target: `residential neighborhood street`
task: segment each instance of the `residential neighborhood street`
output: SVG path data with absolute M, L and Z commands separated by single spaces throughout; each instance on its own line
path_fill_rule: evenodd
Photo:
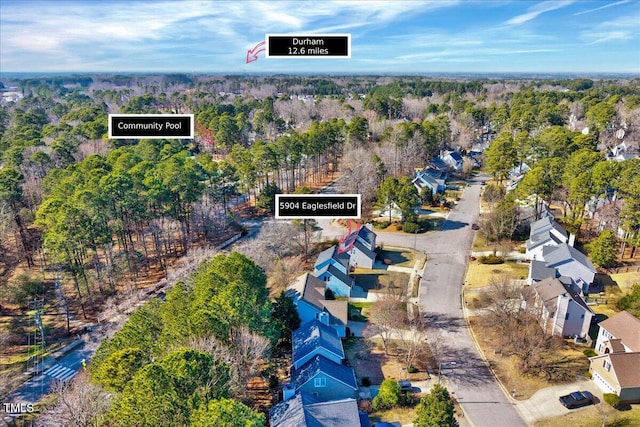
M 464 279 L 468 257 L 473 239 L 472 223 L 476 221 L 479 213 L 480 182 L 485 178 L 480 176 L 464 190 L 463 196 L 442 227 L 441 231 L 428 234 L 418 240 L 418 249 L 426 251 L 428 258 L 420 285 L 420 310 L 428 324 L 435 326 L 440 330 L 446 341 L 441 357 L 442 374 L 465 413 L 476 427 L 488 426 L 497 427 L 526 426 L 513 405 L 505 395 L 487 365 L 478 353 L 463 315 L 461 303 L 461 287 Z
M 451 210 L 440 231 L 413 236 L 401 233 L 377 232 L 377 243 L 386 245 L 413 248 L 427 254 L 428 260 L 424 268 L 420 284 L 419 299 L 420 311 L 427 323 L 438 328 L 446 342 L 441 357 L 442 376 L 474 426 L 513 427 L 526 425 L 479 354 L 463 315 L 461 300 L 461 289 L 473 240 L 472 224 L 478 220 L 481 182 L 487 180 L 488 176 L 479 176 L 470 182 L 457 205 Z M 324 238 L 344 236 L 345 229 L 331 224 L 329 220 L 320 220 L 318 224 Z M 328 192 L 336 191 L 333 187 Z

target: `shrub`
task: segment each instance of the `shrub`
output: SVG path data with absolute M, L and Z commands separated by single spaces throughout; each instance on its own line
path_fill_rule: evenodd
M 586 371 L 584 375 L 585 378 L 590 379 L 592 378 L 592 376 L 591 372 L 587 371 Z
M 620 399 L 618 395 L 611 393 L 604 393 L 603 395 L 604 401 L 613 407 L 616 408 L 620 405 Z
M 407 372 L 411 374 L 419 372 L 418 369 L 413 366 L 409 366 L 409 369 L 408 367 Z
M 519 253 L 523 254 L 526 253 L 526 247 L 522 246 L 519 249 Z
M 479 263 L 482 264 L 490 264 L 488 265 L 500 264 L 504 263 L 504 259 L 505 258 L 494 255 L 489 255 L 485 256 L 482 256 L 478 258 Z
M 403 225 L 400 223 L 396 223 L 394 226 L 394 228 L 398 231 L 402 230 L 403 229 Z
M 377 410 L 386 410 L 398 406 L 401 398 L 401 393 L 400 386 L 396 380 L 386 379 L 381 383 L 378 393 L 373 400 L 373 407 Z
M 383 229 L 387 228 L 390 224 L 390 222 L 388 221 L 384 221 L 380 222 L 374 222 L 373 224 L 374 228 L 379 229 Z
M 414 234 L 412 233 L 417 233 L 420 229 L 420 225 L 416 223 L 412 222 L 405 222 L 402 227 L 402 230 L 407 233 Z
M 597 355 L 597 354 L 593 349 L 589 348 L 583 351 L 583 354 L 588 357 L 592 357 Z
M 330 288 L 326 288 L 325 291 L 324 296 L 326 300 L 335 300 L 335 296 L 333 292 Z

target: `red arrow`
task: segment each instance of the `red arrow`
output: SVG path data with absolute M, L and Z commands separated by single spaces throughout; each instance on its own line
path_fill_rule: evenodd
M 264 44 L 265 46 L 265 41 L 263 41 L 259 43 L 252 49 L 247 50 L 246 62 L 247 64 L 258 60 L 258 53 L 263 52 L 265 49 Z

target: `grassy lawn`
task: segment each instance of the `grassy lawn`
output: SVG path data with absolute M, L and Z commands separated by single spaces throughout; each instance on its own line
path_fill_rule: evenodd
M 354 303 L 349 303 L 348 306 L 349 319 L 356 321 L 364 322 L 368 320 L 368 313 L 373 303 L 364 302 Z
M 613 281 L 617 283 L 618 287 L 624 292 L 628 292 L 632 285 L 640 282 L 640 272 L 628 272 L 626 273 L 611 274 L 610 276 Z
M 640 425 L 640 405 L 632 405 L 631 410 L 627 411 L 619 411 L 611 407 L 605 403 L 600 404 L 579 410 L 578 412 L 572 412 L 562 416 L 550 418 L 538 421 L 533 425 L 536 427 L 563 427 L 567 426 L 586 427 L 599 427 L 603 425 L 603 417 L 606 421 L 604 426 L 617 427 L 631 427 Z
M 369 419 L 372 425 L 383 421 L 391 423 L 394 422 L 399 422 L 403 425 L 413 423 L 416 417 L 415 408 L 411 407 L 402 407 L 398 408 L 394 408 L 386 411 L 376 411 L 369 415 Z
M 409 278 L 409 274 L 405 273 L 385 270 L 375 270 L 356 268 L 353 274 L 356 284 L 367 291 L 382 292 L 386 292 L 388 291 L 395 294 L 406 291 Z
M 469 317 L 469 323 L 485 356 L 499 379 L 508 390 L 516 390 L 515 399 L 524 400 L 529 398 L 537 391 L 546 387 L 561 384 L 561 380 L 551 381 L 545 376 L 539 375 L 523 375 L 519 369 L 517 356 L 501 355 L 497 336 L 491 331 L 483 327 L 478 317 Z M 584 348 L 569 344 L 560 349 L 547 354 L 547 362 L 552 367 L 555 378 L 570 381 L 574 381 L 577 374 L 587 372 L 589 364 L 587 358 L 582 352 Z
M 469 263 L 466 278 L 467 287 L 481 287 L 489 285 L 493 275 L 498 275 L 507 274 L 514 279 L 526 279 L 528 272 L 528 265 L 515 262 L 516 261 L 508 261 L 502 264 L 493 265 L 481 264 L 476 261 Z
M 382 260 L 389 259 L 393 265 L 412 268 L 415 261 L 415 251 L 408 249 L 385 246 L 385 247 L 379 250 L 378 260 Z

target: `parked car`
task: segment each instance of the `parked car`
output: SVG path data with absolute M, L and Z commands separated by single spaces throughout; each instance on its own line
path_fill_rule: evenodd
M 478 224 L 474 223 L 473 223 L 471 227 L 474 230 L 479 230 L 479 228 Z
M 407 380 L 403 380 L 398 382 L 399 383 L 401 392 L 411 392 L 413 388 L 411 382 Z
M 569 409 L 579 408 L 580 407 L 590 405 L 594 403 L 593 399 L 590 393 L 586 392 L 576 391 L 564 396 L 560 396 L 559 400 L 562 405 Z

